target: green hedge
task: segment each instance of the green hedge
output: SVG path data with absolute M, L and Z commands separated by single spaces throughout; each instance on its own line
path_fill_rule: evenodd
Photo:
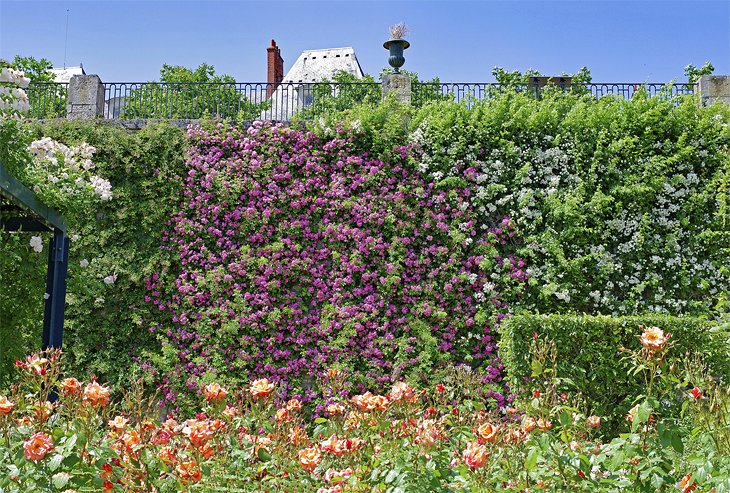
M 700 318 L 653 315 L 625 317 L 544 315 L 519 315 L 508 318 L 502 325 L 499 344 L 500 354 L 511 390 L 518 394 L 532 390 L 530 348 L 534 335 L 554 341 L 557 346 L 557 377 L 571 379 L 575 388 L 565 390 L 581 393 L 592 413 L 609 418 L 610 427 L 617 429 L 627 411 L 633 406 L 632 400 L 645 391 L 643 377 L 630 375 L 631 362 L 622 358 L 621 348 L 640 349 L 638 336 L 641 332 L 638 326 L 657 326 L 672 334 L 673 347 L 669 357 L 675 360 L 679 370 L 688 355 L 700 354 L 715 375 L 727 374 L 730 363 L 730 348 L 725 337 L 715 331 L 713 322 Z

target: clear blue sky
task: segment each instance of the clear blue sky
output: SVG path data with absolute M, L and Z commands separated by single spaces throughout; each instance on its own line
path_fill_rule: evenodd
M 430 1 L 341 1 L 337 2 L 231 1 L 214 2 L 194 1 L 59 1 L 45 2 L 0 0 L 0 58 L 11 58 L 18 54 L 49 58 L 57 68 L 63 65 L 66 10 L 70 9 L 66 62 L 70 66 L 83 62 L 87 73 L 96 73 L 106 82 L 156 80 L 163 63 L 193 67 L 205 62 L 243 82 L 266 80 L 266 48 L 273 37 L 281 48 L 286 72 L 302 50 L 352 45 L 365 72 L 377 75 L 387 63 L 387 52 L 382 47 L 389 26 L 403 20 L 412 30 L 404 68 L 418 72 L 424 78 L 439 76 L 442 81 L 491 81 L 491 68 L 498 65 L 510 70 L 533 68 L 550 75 L 576 71 L 584 64 L 591 69 L 594 81 L 662 82 L 675 78 L 683 81 L 683 67 L 690 63 L 698 66 L 709 60 L 716 66 L 715 74 L 730 74 L 730 0 L 708 1 Z

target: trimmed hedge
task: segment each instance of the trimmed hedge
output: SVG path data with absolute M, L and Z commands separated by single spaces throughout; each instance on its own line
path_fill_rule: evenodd
M 689 355 L 701 354 L 712 372 L 718 375 L 726 374 L 730 364 L 730 353 L 726 337 L 721 337 L 713 328 L 716 324 L 706 319 L 655 315 L 625 317 L 544 315 L 519 315 L 507 318 L 501 326 L 500 356 L 505 367 L 507 380 L 514 393 L 530 391 L 531 362 L 530 347 L 534 335 L 554 341 L 557 346 L 557 377 L 573 381 L 575 388 L 566 390 L 580 393 L 593 413 L 608 418 L 611 428 L 617 427 L 633 404 L 632 400 L 645 391 L 643 377 L 630 374 L 631 362 L 622 358 L 620 348 L 639 349 L 639 326 L 657 326 L 672 334 L 673 348 L 669 358 L 677 361 L 677 367 L 682 369 L 682 362 Z

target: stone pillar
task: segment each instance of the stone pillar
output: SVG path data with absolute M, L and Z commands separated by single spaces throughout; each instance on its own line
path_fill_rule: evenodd
M 707 75 L 700 77 L 697 87 L 698 94 L 700 95 L 701 105 L 704 106 L 708 105 L 716 101 L 720 101 L 730 105 L 730 76 L 720 76 Z
M 105 104 L 104 97 L 104 85 L 98 75 L 76 75 L 71 78 L 68 86 L 67 115 L 67 119 L 91 119 L 99 117 L 103 117 Z
M 390 92 L 391 93 L 395 94 L 395 98 L 402 103 L 411 104 L 411 78 L 402 74 L 385 74 L 382 79 L 382 96 L 384 100 Z

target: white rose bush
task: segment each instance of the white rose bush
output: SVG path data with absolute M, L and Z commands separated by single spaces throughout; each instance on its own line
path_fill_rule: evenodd
M 30 109 L 26 90 L 31 81 L 23 72 L 0 60 L 0 160 L 9 173 L 31 190 L 42 203 L 59 212 L 64 218 L 71 234 L 79 230 L 83 221 L 96 212 L 100 204 L 111 201 L 114 193 L 110 181 L 94 173 L 96 166 L 93 160 L 96 148 L 84 142 L 70 146 L 45 136 L 33 139 L 34 131 L 22 114 Z M 4 287 L 0 300 L 0 317 L 4 321 L 0 329 L 0 338 L 11 347 L 38 346 L 33 340 L 39 333 L 30 321 L 42 314 L 46 260 L 44 243 L 49 240 L 49 235 L 40 233 L 31 236 L 24 232 L 11 232 L 0 230 L 0 256 L 3 260 L 0 281 Z M 71 263 L 70 278 L 74 280 L 75 270 L 79 271 L 80 281 L 87 286 L 104 285 L 104 278 L 111 275 L 116 279 L 114 263 L 108 259 L 94 263 L 97 268 L 88 268 L 89 261 Z M 0 362 L 0 370 L 13 358 L 8 352 Z M 0 379 L 8 373 L 0 371 Z M 28 300 L 40 300 L 36 304 Z
M 507 215 L 525 240 L 515 247 L 528 262 L 529 287 L 522 306 L 529 311 L 625 315 L 649 311 L 669 314 L 703 313 L 723 305 L 730 282 L 725 246 L 729 233 L 727 194 L 730 165 L 730 111 L 722 104 L 700 109 L 695 98 L 650 97 L 640 90 L 631 101 L 610 97 L 600 98 L 547 92 L 541 101 L 514 91 L 485 102 L 467 104 L 443 103 L 423 108 L 411 125 L 410 141 L 422 151 L 417 166 L 443 188 L 460 179 L 477 183 L 472 202 L 480 212 L 483 230 Z

